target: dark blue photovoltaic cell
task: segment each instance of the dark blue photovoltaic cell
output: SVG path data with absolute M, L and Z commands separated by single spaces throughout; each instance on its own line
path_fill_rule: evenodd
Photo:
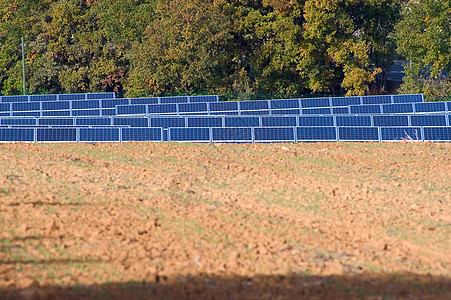
M 379 139 L 379 135 L 378 128 L 376 127 L 338 127 L 339 135 L 339 140 L 342 141 L 378 141 Z
M 330 115 L 331 113 L 331 108 L 308 108 L 306 109 L 302 109 L 302 114 L 311 115 Z
M 277 109 L 289 109 L 293 108 L 298 109 L 300 108 L 300 103 L 299 99 L 283 99 L 281 100 L 270 100 L 270 106 L 272 110 Z
M 93 94 L 88 94 L 86 95 L 86 99 L 111 99 L 115 98 L 115 93 L 91 93 Z
M 390 104 L 392 103 L 391 98 L 391 96 L 387 95 L 376 95 L 374 96 L 366 96 L 362 97 L 362 103 L 363 105 L 378 104 Z
M 162 141 L 162 129 L 160 128 L 122 128 L 122 141 Z
M 451 126 L 451 114 L 449 115 L 448 116 L 448 126 Z
M 402 104 L 390 104 L 382 105 L 382 113 L 386 114 L 401 113 L 414 113 L 414 110 L 413 103 L 404 103 Z
M 207 103 L 189 103 L 185 104 L 179 104 L 179 111 L 180 113 L 193 112 L 202 112 L 207 113 L 208 111 L 208 107 Z
M 148 110 L 149 114 L 176 114 L 177 112 L 177 104 L 160 104 L 158 105 L 148 105 Z
M 308 99 L 300 99 L 301 103 L 301 108 L 312 108 L 331 107 L 329 98 L 310 98 Z
M 130 99 L 130 103 L 131 105 L 142 104 L 159 104 L 159 98 L 155 97 L 153 98 L 132 98 Z
M 429 141 L 451 141 L 451 127 L 424 127 L 424 140 Z
M 12 116 L 21 116 L 36 117 L 40 117 L 41 115 L 41 111 L 29 111 L 25 112 L 12 112 Z
M 95 117 L 93 118 L 81 117 L 75 119 L 75 123 L 77 126 L 90 125 L 102 125 L 107 126 L 111 125 L 111 118 L 105 117 Z
M 206 95 L 204 96 L 190 96 L 189 99 L 189 103 L 210 102 L 217 102 L 219 101 L 219 97 L 215 95 Z
M 286 126 L 290 126 L 294 127 L 297 126 L 297 117 L 293 116 L 265 116 L 261 118 L 262 122 L 262 127 Z
M 212 141 L 215 142 L 251 142 L 252 140 L 252 128 L 212 128 Z
M 30 95 L 29 97 L 29 101 L 57 101 L 58 99 L 58 95 Z M 59 100 L 63 100 L 65 99 L 61 99 Z
M 42 111 L 41 116 L 71 116 L 71 111 L 69 110 L 59 110 L 55 111 Z
M 169 131 L 169 140 L 172 141 L 182 141 L 201 142 L 210 141 L 210 129 L 208 128 L 170 128 Z
M 100 108 L 100 102 L 101 100 L 83 100 L 81 101 L 72 101 L 72 109 L 91 109 Z
M 10 112 L 0 112 L 0 116 L 3 116 L 1 117 L 6 116 L 10 116 L 11 115 Z
M 0 128 L 0 141 L 7 142 L 33 142 L 34 140 L 34 134 L 35 130 L 32 128 Z
M 361 98 L 359 97 L 333 97 L 332 99 L 331 97 L 332 106 L 334 107 L 356 105 L 360 105 L 361 103 Z
M 100 116 L 101 114 L 101 110 L 99 109 L 85 109 L 83 110 L 72 110 L 72 116 Z
M 257 111 L 241 111 L 241 115 L 244 116 L 252 115 L 255 116 L 260 116 L 269 115 L 270 113 L 270 111 L 268 110 L 259 110 Z
M 150 120 L 150 127 L 158 127 L 162 128 L 177 127 L 186 127 L 186 122 L 185 118 L 175 117 L 160 117 L 162 118 L 156 117 L 151 117 Z
M 11 111 L 11 104 L 9 103 L 0 103 L 0 112 L 7 112 Z
M 376 114 L 381 113 L 381 105 L 361 105 L 359 106 L 350 106 L 350 113 L 355 114 Z
M 273 109 L 275 110 L 271 110 L 271 115 L 300 115 L 301 113 L 301 109 Z
M 181 96 L 179 97 L 161 97 L 159 98 L 160 104 L 164 104 L 181 103 L 188 103 L 188 97 L 186 96 Z
M 28 96 L 3 96 L 2 98 L 1 96 L 1 100 L 3 103 L 14 102 L 28 102 Z
M 343 126 L 356 127 L 354 126 L 360 127 L 367 126 L 371 126 L 371 116 L 336 116 L 336 126 Z
M 384 141 L 393 141 L 408 140 L 421 141 L 422 139 L 421 132 L 421 128 L 419 127 L 381 127 L 381 140 Z
M 37 125 L 37 119 L 35 118 L 2 118 L 0 121 L 1 122 L 0 124 L 3 125 Z
M 36 141 L 38 142 L 42 142 L 46 141 L 51 142 L 76 142 L 77 140 L 76 128 L 38 128 L 37 131 L 37 136 Z
M 294 127 L 259 127 L 254 129 L 254 140 L 257 141 L 274 142 L 272 141 L 285 142 L 295 142 L 295 132 Z
M 333 107 L 332 110 L 332 114 L 337 115 L 344 114 L 348 114 L 350 113 L 349 108 L 350 107 Z
M 297 140 L 300 141 L 335 141 L 337 140 L 335 127 L 296 127 Z
M 86 99 L 86 94 L 60 94 L 62 95 L 58 95 L 58 100 L 82 100 Z
M 225 117 L 224 119 L 225 123 L 225 127 L 259 127 L 260 125 L 259 117 Z
M 42 110 L 70 110 L 71 106 L 70 101 L 51 101 L 47 102 L 42 102 Z
M 451 102 L 446 102 L 447 106 L 447 108 L 448 112 L 451 112 Z
M 187 117 L 188 127 L 223 127 L 223 118 L 219 117 Z
M 217 116 L 222 115 L 224 116 L 229 115 L 239 115 L 239 112 L 237 111 L 233 111 L 217 112 L 211 112 L 210 110 L 210 115 L 219 115 Z
M 121 105 L 130 105 L 130 99 L 104 99 L 106 100 L 101 100 L 101 106 L 103 109 L 108 108 L 116 108 L 116 106 Z
M 131 127 L 149 127 L 149 119 L 146 117 L 126 118 L 120 118 L 116 117 L 118 118 L 113 118 L 113 125 L 127 125 Z
M 409 125 L 414 126 L 446 126 L 446 116 L 444 115 L 414 115 L 410 116 L 411 124 Z
M 422 95 L 393 95 L 393 103 L 406 103 L 423 102 L 423 98 Z
M 114 116 L 116 115 L 116 111 L 115 107 L 114 109 L 112 108 L 108 108 L 110 109 L 101 109 L 101 115 L 104 116 Z
M 74 118 L 39 118 L 38 121 L 38 125 L 56 125 L 73 126 L 75 121 L 74 122 Z
M 116 142 L 120 141 L 120 129 L 118 128 L 81 128 L 79 129 L 80 137 L 80 142 Z
M 335 126 L 334 123 L 334 118 L 331 116 L 299 116 L 298 118 L 299 122 L 298 126 L 305 127 L 309 127 L 316 126 L 316 127 L 320 126 L 324 127 Z
M 374 126 L 383 127 L 404 126 L 409 126 L 409 118 L 408 116 L 398 115 L 395 116 L 393 115 L 389 116 L 373 116 L 373 124 Z
M 11 103 L 12 107 L 12 111 L 37 111 L 41 109 L 40 104 L 39 102 L 20 102 L 16 103 Z
M 147 105 L 117 105 L 116 108 L 117 115 L 123 115 L 142 114 L 146 114 L 147 112 Z
M 210 103 L 210 112 L 217 112 L 234 111 L 238 111 L 238 102 L 219 102 L 217 103 Z
M 445 104 L 444 102 L 429 102 L 427 103 L 415 103 L 415 111 L 416 113 L 423 112 L 444 112 L 446 111 Z
M 269 103 L 267 100 L 261 101 L 243 101 L 239 102 L 239 109 L 243 111 L 244 110 L 262 110 L 269 109 Z

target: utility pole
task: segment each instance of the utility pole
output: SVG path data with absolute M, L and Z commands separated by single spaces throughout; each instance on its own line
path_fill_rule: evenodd
M 26 95 L 26 81 L 25 64 L 25 54 L 24 37 L 21 38 L 22 52 L 22 58 L 23 76 L 23 95 Z

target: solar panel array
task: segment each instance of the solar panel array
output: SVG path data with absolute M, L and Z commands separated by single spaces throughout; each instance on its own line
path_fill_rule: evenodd
M 136 141 L 215 142 L 251 143 L 256 142 L 383 141 L 417 140 L 422 141 L 451 141 L 451 102 L 424 103 L 422 95 L 392 95 L 353 97 L 344 97 L 218 102 L 218 96 L 190 96 L 143 98 L 115 98 L 114 93 L 100 93 L 96 94 L 78 94 L 0 97 L 0 142 L 111 142 Z

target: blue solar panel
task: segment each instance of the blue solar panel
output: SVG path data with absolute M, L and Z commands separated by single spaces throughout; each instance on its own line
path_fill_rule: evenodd
M 338 127 L 339 135 L 339 140 L 342 141 L 378 141 L 379 139 L 379 135 L 378 128 L 376 127 Z
M 153 98 L 132 98 L 130 99 L 130 103 L 131 105 L 142 104 L 159 104 L 159 98 L 155 97 Z
M 415 111 L 416 113 L 423 112 L 445 112 L 446 110 L 445 103 L 443 102 L 429 102 L 427 103 L 415 103 Z
M 181 103 L 188 103 L 188 97 L 186 96 L 180 96 L 178 97 L 161 97 L 159 98 L 160 104 L 164 104 Z
M 263 116 L 271 114 L 269 110 L 259 110 L 257 111 L 241 111 L 241 115 L 246 116 L 252 115 L 255 116 Z
M 30 111 L 26 112 L 12 112 L 12 116 L 21 116 L 36 117 L 40 117 L 41 115 L 41 111 Z
M 446 116 L 444 115 L 414 115 L 410 116 L 411 126 L 446 126 Z
M 252 128 L 212 128 L 212 141 L 215 142 L 252 142 Z
M 301 103 L 301 108 L 313 108 L 330 107 L 330 99 L 328 98 L 312 98 L 308 99 L 300 99 Z
M 82 100 L 86 99 L 86 94 L 60 94 L 62 95 L 58 95 L 58 100 Z
M 302 114 L 313 115 L 330 115 L 331 113 L 331 108 L 310 108 L 304 109 L 303 107 L 302 112 Z
M 113 118 L 113 125 L 127 125 L 131 127 L 149 127 L 149 119 L 146 117 L 139 117 L 127 118 L 123 118 L 115 117 L 117 118 Z
M 429 141 L 445 141 L 450 142 L 451 140 L 451 127 L 424 127 L 424 140 Z
M 101 110 L 99 109 L 85 109 L 83 110 L 72 110 L 72 116 L 100 116 L 101 114 Z
M 107 117 L 94 117 L 92 118 L 86 117 L 75 118 L 75 125 L 79 126 L 88 125 L 92 126 L 93 125 L 102 125 L 107 126 L 111 125 L 111 118 Z
M 82 101 L 72 101 L 72 109 L 91 109 L 100 108 L 100 100 L 86 100 Z
M 211 112 L 210 110 L 210 115 L 219 115 L 217 116 L 222 115 L 224 116 L 229 115 L 239 115 L 239 112 L 237 111 L 233 111 L 217 112 Z
M 9 103 L 0 103 L 0 112 L 10 112 L 11 110 L 11 104 Z
M 267 101 L 243 101 L 239 102 L 239 110 L 243 111 L 244 110 L 265 110 L 269 109 L 269 101 L 265 100 Z
M 130 105 L 130 99 L 126 99 L 109 99 L 101 100 L 101 106 L 103 109 L 108 108 L 116 108 L 116 106 L 121 105 Z
M 373 96 L 366 96 L 362 97 L 362 103 L 363 105 L 378 104 L 390 104 L 392 103 L 391 96 L 387 95 L 377 95 Z
M 116 111 L 117 115 L 123 115 L 142 114 L 147 114 L 147 105 L 120 105 L 116 106 Z
M 355 114 L 377 114 L 381 113 L 381 105 L 360 105 L 358 106 L 350 106 L 350 113 Z
M 1 100 L 3 103 L 16 102 L 28 102 L 28 96 L 3 96 L 1 99 Z
M 332 99 L 331 97 L 332 106 L 335 107 L 345 106 L 356 105 L 361 105 L 361 98 L 359 97 L 333 97 Z
M 423 96 L 418 94 L 416 95 L 393 95 L 393 103 L 406 103 L 423 102 Z
M 349 107 L 333 107 L 332 110 L 332 114 L 336 115 L 345 114 L 349 114 L 350 112 Z
M 419 127 L 382 127 L 381 130 L 381 140 L 384 141 L 402 141 L 400 140 L 421 141 L 422 139 L 421 132 L 421 128 Z
M 160 128 L 122 128 L 122 141 L 162 141 L 162 129 Z
M 0 112 L 0 116 L 4 117 L 5 116 L 11 116 L 11 113 L 9 112 Z
M 390 104 L 382 105 L 382 111 L 384 114 L 403 113 L 414 113 L 414 108 L 412 103 L 404 103 L 402 104 Z
M 373 116 L 373 120 L 374 126 L 384 127 L 403 126 L 409 126 L 409 117 L 407 116 L 398 115 L 394 116 L 393 115 L 391 116 Z
M 225 117 L 224 119 L 225 123 L 225 127 L 258 127 L 260 126 L 260 122 L 259 117 Z
M 69 110 L 58 110 L 56 111 L 43 111 L 41 112 L 41 116 L 71 116 L 71 111 Z
M 77 129 L 75 128 L 37 128 L 37 136 L 36 141 L 39 142 L 76 142 L 77 140 Z
M 169 131 L 169 138 L 167 138 L 171 141 L 176 141 L 197 142 L 206 142 L 210 141 L 210 128 L 170 128 Z
M 179 111 L 180 113 L 195 112 L 202 112 L 207 113 L 208 111 L 208 107 L 207 103 L 189 103 L 185 104 L 179 104 Z
M 187 117 L 188 127 L 223 127 L 223 118 L 219 117 Z
M 284 126 L 290 126 L 294 127 L 297 126 L 297 117 L 293 116 L 266 116 L 261 118 L 262 122 L 261 126 L 265 127 Z
M 0 121 L 1 122 L 0 124 L 3 125 L 37 125 L 37 119 L 35 118 L 2 118 Z
M 38 111 L 41 109 L 40 104 L 39 102 L 20 102 L 16 103 L 11 103 L 12 107 L 12 111 Z
M 372 126 L 371 120 L 371 116 L 336 116 L 336 126 L 341 126 L 346 127 L 344 126 L 355 127 Z
M 56 125 L 73 126 L 74 124 L 74 118 L 41 118 L 39 119 L 38 120 L 38 125 Z
M 58 99 L 58 95 L 30 95 L 29 97 L 29 101 L 34 101 L 32 102 L 39 101 L 57 101 Z
M 296 127 L 297 139 L 299 141 L 336 141 L 337 139 L 336 132 L 336 128 L 334 127 Z
M 332 116 L 299 116 L 298 118 L 299 122 L 299 126 L 303 127 L 320 126 L 324 127 L 335 126 L 334 124 L 334 120 Z
M 7 142 L 33 142 L 34 140 L 34 136 L 35 130 L 32 128 L 0 128 L 0 141 Z
M 276 110 L 271 110 L 271 115 L 300 115 L 301 113 L 301 109 L 274 109 Z
M 116 142 L 120 141 L 120 128 L 80 128 L 79 131 L 80 138 L 79 139 L 80 142 Z
M 284 99 L 280 100 L 269 100 L 271 109 L 292 109 L 290 108 L 298 109 L 300 108 L 300 104 L 299 99 Z
M 449 115 L 448 116 L 448 126 L 451 126 L 451 114 Z
M 42 110 L 70 110 L 71 106 L 71 105 L 70 101 L 50 101 L 48 102 L 42 102 Z
M 163 128 L 176 127 L 186 127 L 186 122 L 185 118 L 177 117 L 151 117 L 150 120 L 150 127 L 159 127 Z
M 177 112 L 177 104 L 160 104 L 158 105 L 148 105 L 148 110 L 149 114 L 176 114 Z
M 111 99 L 115 98 L 115 93 L 93 93 L 89 94 L 86 94 L 86 99 Z
M 207 102 L 217 102 L 219 101 L 219 97 L 215 95 L 206 95 L 204 96 L 190 96 L 189 99 L 189 103 Z
M 447 108 L 448 112 L 451 112 L 451 102 L 446 102 L 447 106 Z
M 295 127 L 259 127 L 254 129 L 254 140 L 257 142 L 295 142 Z
M 217 112 L 234 111 L 238 111 L 238 102 L 219 102 L 217 103 L 210 103 L 210 112 Z

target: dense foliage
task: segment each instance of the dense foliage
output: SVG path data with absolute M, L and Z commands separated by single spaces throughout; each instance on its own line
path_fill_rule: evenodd
M 131 96 L 205 93 L 246 95 L 267 94 L 286 96 L 309 93 L 360 95 L 373 91 L 383 92 L 386 87 L 385 79 L 393 59 L 397 56 L 395 36 L 398 42 L 399 53 L 412 61 L 413 66 L 403 87 L 407 90 L 413 79 L 422 76 L 419 68 L 430 68 L 433 76 L 443 75 L 450 68 L 450 1 L 428 0 L 405 1 L 399 0 L 127 0 L 30 0 L 2 0 L 0 5 L 0 91 L 4 94 L 21 93 L 22 79 L 20 38 L 24 35 L 26 42 L 27 88 L 31 93 L 54 92 L 122 91 Z

